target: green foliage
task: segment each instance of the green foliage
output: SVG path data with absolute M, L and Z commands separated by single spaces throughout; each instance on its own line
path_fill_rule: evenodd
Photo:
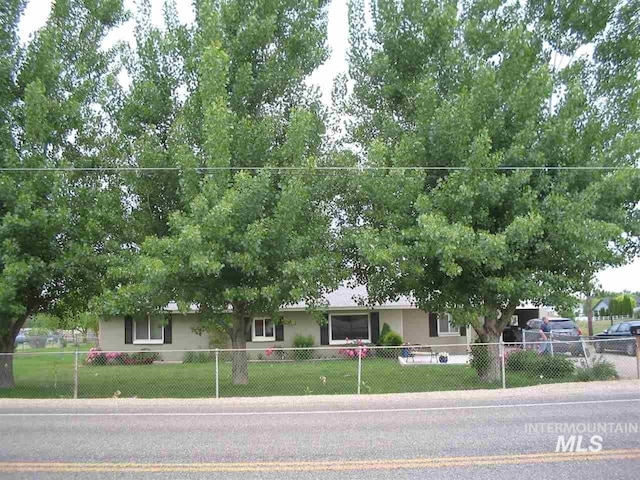
M 633 315 L 634 308 L 636 307 L 636 302 L 635 297 L 629 294 L 624 294 L 611 298 L 607 315 L 618 316 L 622 315 L 629 316 Z
M 125 19 L 121 0 L 90 2 L 79 0 L 56 2 L 47 21 L 24 46 L 19 43 L 18 25 L 26 1 L 10 0 L 3 3 L 0 21 L 0 167 L 38 169 L 113 166 L 111 133 L 114 129 L 114 120 L 109 115 L 117 93 L 108 83 L 117 73 L 115 49 L 106 47 L 102 40 Z M 119 251 L 123 242 L 119 223 L 122 218 L 121 188 L 113 174 L 89 172 L 12 171 L 4 170 L 0 172 L 0 244 L 3 248 L 0 263 L 0 351 L 11 351 L 15 336 L 30 316 L 43 311 L 62 319 L 66 312 L 82 311 L 92 297 L 100 293 L 109 255 Z M 0 388 L 13 386 L 13 375 L 3 363 L 0 367 Z
M 295 335 L 293 343 L 294 348 L 309 348 L 314 346 L 314 339 L 312 335 L 307 336 L 299 335 Z M 294 350 L 293 352 L 295 360 L 304 360 L 309 359 L 313 357 L 314 351 L 312 350 Z
M 590 381 L 601 381 L 614 380 L 619 378 L 615 365 L 611 362 L 604 360 L 598 360 L 594 362 L 593 366 L 578 369 L 576 376 L 576 380 L 585 382 Z
M 556 378 L 567 377 L 573 374 L 575 369 L 574 363 L 569 359 L 560 355 L 542 355 L 535 351 L 528 350 L 524 351 L 518 351 L 510 353 L 506 358 L 506 370 L 510 372 L 521 372 L 527 375 L 543 378 Z
M 640 173 L 636 168 L 639 146 L 640 51 L 632 31 L 638 27 L 629 3 L 623 0 L 599 2 L 583 9 L 580 2 L 427 2 L 402 2 L 352 0 L 350 11 L 350 73 L 336 88 L 342 112 L 351 115 L 348 142 L 364 155 L 340 157 L 356 164 L 378 168 L 354 177 L 342 200 L 344 247 L 361 281 L 367 282 L 370 298 L 380 301 L 411 293 L 424 311 L 448 311 L 461 305 L 475 318 L 483 317 L 483 324 L 472 322 L 482 341 L 496 341 L 522 299 L 567 308 L 575 291 L 587 291 L 594 274 L 606 266 L 624 264 L 639 248 L 640 223 L 635 206 L 640 195 Z M 597 52 L 589 59 L 578 53 L 589 44 Z M 454 321 L 468 323 L 465 317 L 453 315 Z M 613 172 L 607 166 L 625 167 Z
M 481 378 L 485 377 L 489 369 L 490 365 L 490 359 L 489 350 L 487 345 L 481 344 L 472 344 L 470 350 L 470 363 L 471 367 L 475 369 L 478 374 Z
M 294 337 L 293 346 L 296 348 L 309 348 L 314 346 L 314 338 L 312 335 L 306 336 L 301 335 L 297 335 Z
M 534 369 L 532 373 L 536 375 L 542 375 L 551 378 L 557 378 L 569 376 L 575 372 L 575 364 L 569 359 L 560 355 L 541 355 L 538 360 L 534 365 Z
M 207 363 L 213 361 L 215 357 L 209 352 L 203 352 L 189 351 L 184 353 L 183 359 L 183 363 Z
M 158 352 L 140 351 L 142 352 L 136 352 L 129 355 L 132 360 L 133 364 L 139 365 L 146 364 L 151 364 L 156 361 L 160 361 L 160 356 Z
M 383 345 L 382 342 L 382 338 L 384 338 L 391 330 L 390 326 L 385 322 L 384 321 L 382 328 L 380 332 L 379 337 L 378 345 Z
M 540 355 L 536 351 L 528 350 L 524 350 L 520 351 L 511 352 L 507 357 L 505 369 L 509 371 L 528 372 L 534 372 L 535 370 L 534 366 L 539 359 Z
M 137 51 L 127 52 L 126 67 L 132 78 L 131 90 L 123 95 L 117 115 L 122 141 L 131 161 L 142 167 L 186 167 L 180 174 L 161 172 L 125 176 L 126 189 L 137 199 L 130 215 L 133 246 L 114 262 L 106 282 L 112 287 L 97 303 L 105 314 L 116 314 L 153 311 L 176 299 L 182 309 L 198 303 L 203 331 L 218 328 L 229 335 L 235 348 L 245 347 L 246 318 L 267 314 L 276 319 L 279 306 L 303 300 L 313 309 L 324 294 L 346 276 L 332 229 L 331 200 L 336 192 L 305 170 L 328 161 L 324 142 L 327 117 L 319 96 L 304 81 L 326 59 L 326 2 L 281 0 L 269 1 L 224 0 L 220 2 L 194 2 L 196 21 L 190 25 L 181 24 L 174 8 L 167 9 L 165 29 L 151 25 L 149 2 L 142 2 L 138 12 L 136 35 Z M 246 383 L 246 362 L 234 369 L 237 383 Z M 196 171 L 198 167 L 219 169 L 213 175 Z M 299 167 L 303 172 L 279 171 L 278 167 Z M 245 358 L 236 355 L 233 362 L 244 362 Z M 231 305 L 233 315 L 224 314 Z
M 403 341 L 402 337 L 397 333 L 393 331 L 388 331 L 385 335 L 380 337 L 380 345 L 387 346 L 398 346 L 402 345 Z

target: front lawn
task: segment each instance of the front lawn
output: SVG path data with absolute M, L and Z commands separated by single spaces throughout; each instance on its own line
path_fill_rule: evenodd
M 215 363 L 201 363 L 197 364 L 165 364 L 122 366 L 79 366 L 79 398 L 110 397 L 114 396 L 148 398 L 175 397 L 215 397 Z M 295 395 L 352 394 L 357 391 L 357 360 L 326 360 L 303 362 L 250 362 L 249 367 L 249 385 L 233 385 L 230 362 L 220 361 L 220 397 Z M 361 392 L 365 394 L 499 388 L 501 384 L 488 384 L 481 381 L 473 369 L 466 365 L 443 365 L 401 366 L 396 359 L 373 359 L 363 359 Z M 73 397 L 73 354 L 60 354 L 15 356 L 14 366 L 17 385 L 14 389 L 0 391 L 0 397 L 44 398 Z M 509 372 L 507 380 L 510 387 L 565 381 L 573 381 L 573 377 L 548 379 Z

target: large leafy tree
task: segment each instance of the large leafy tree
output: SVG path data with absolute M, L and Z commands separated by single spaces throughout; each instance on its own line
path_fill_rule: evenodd
M 311 169 L 324 161 L 325 116 L 317 93 L 304 84 L 306 77 L 326 59 L 326 2 L 309 0 L 205 0 L 194 2 L 196 17 L 194 25 L 181 25 L 170 2 L 165 9 L 165 30 L 142 24 L 137 42 L 140 48 L 131 56 L 132 88 L 123 102 L 120 129 L 130 154 L 129 161 L 138 166 L 172 167 L 179 170 L 147 176 L 146 170 L 129 179 L 132 210 L 130 217 L 139 235 L 133 246 L 135 260 L 112 270 L 115 289 L 100 300 L 106 312 L 144 314 L 175 299 L 184 307 L 197 304 L 204 327 L 215 326 L 228 334 L 233 348 L 244 349 L 252 315 L 267 314 L 277 320 L 279 306 L 304 300 L 315 306 L 325 290 L 334 286 L 340 275 L 341 259 L 333 247 L 328 189 Z M 239 384 L 248 382 L 246 353 L 236 352 L 233 358 L 233 381 Z
M 572 293 L 587 291 L 593 274 L 606 266 L 621 264 L 637 250 L 640 230 L 638 156 L 640 149 L 638 103 L 640 98 L 639 69 L 640 47 L 638 2 L 606 0 L 557 2 L 445 1 L 372 1 L 369 10 L 361 0 L 350 2 L 350 76 L 341 85 L 343 107 L 351 119 L 349 141 L 357 146 L 358 162 L 377 169 L 356 177 L 343 206 L 346 250 L 352 256 L 358 275 L 368 282 L 370 297 L 380 299 L 412 293 L 421 307 L 430 311 L 451 311 L 460 323 L 471 323 L 482 342 L 496 342 L 521 300 L 560 305 Z M 498 378 L 498 363 L 493 361 L 485 376 L 491 380 Z
M 48 171 L 52 168 L 82 168 L 106 165 L 108 160 L 108 119 L 102 106 L 109 101 L 107 93 L 111 52 L 100 48 L 106 33 L 123 19 L 120 2 L 116 0 L 93 1 L 67 0 L 56 1 L 45 27 L 39 30 L 24 48 L 19 44 L 17 28 L 25 2 L 9 0 L 0 9 L 0 185 L 0 389 L 13 386 L 12 354 L 15 338 L 28 316 L 44 311 L 60 313 L 84 309 L 87 299 L 99 292 L 101 272 L 105 271 L 104 254 L 112 247 L 120 206 L 120 195 L 109 177 L 92 173 Z

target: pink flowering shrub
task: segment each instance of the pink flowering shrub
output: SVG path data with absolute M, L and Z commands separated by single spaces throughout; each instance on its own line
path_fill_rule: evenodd
M 135 352 L 130 354 L 123 352 L 104 352 L 98 347 L 94 347 L 89 352 L 85 360 L 86 365 L 100 366 L 107 365 L 136 365 L 151 364 L 160 358 L 158 352 Z
M 85 361 L 86 365 L 106 365 L 107 363 L 106 356 L 99 347 L 95 347 L 90 349 Z
M 347 345 L 344 347 L 339 349 L 339 354 L 344 356 L 348 358 L 358 358 L 360 355 L 363 359 L 367 357 L 369 353 L 369 349 L 366 345 L 362 340 L 349 340 L 348 338 L 346 339 Z

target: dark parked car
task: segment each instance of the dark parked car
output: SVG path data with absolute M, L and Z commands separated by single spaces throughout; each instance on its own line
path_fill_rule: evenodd
M 518 343 L 516 344 L 522 343 L 522 328 L 516 325 L 509 325 L 504 328 L 503 333 L 503 338 L 504 342 L 509 343 Z
M 599 340 L 607 340 L 600 342 L 595 342 L 595 351 L 599 353 L 609 350 L 620 351 L 632 356 L 636 355 L 636 342 L 635 337 L 631 333 L 631 327 L 636 326 L 640 326 L 640 321 L 629 321 L 616 324 L 612 326 L 608 329 L 594 336 L 594 339 Z
M 580 341 L 582 336 L 581 330 L 573 320 L 566 318 L 549 318 L 549 326 L 551 333 L 553 353 L 563 353 L 570 352 L 573 356 L 584 355 L 583 345 Z M 524 332 L 523 333 L 527 341 L 538 342 L 542 340 L 536 332 L 540 331 L 542 323 L 542 319 L 533 319 L 528 321 Z

